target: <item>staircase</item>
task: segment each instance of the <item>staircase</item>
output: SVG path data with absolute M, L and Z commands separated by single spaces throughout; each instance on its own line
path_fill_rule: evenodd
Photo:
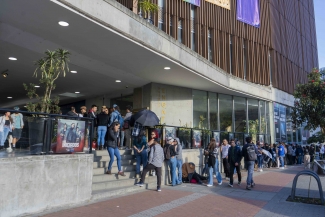
M 132 154 L 132 150 L 120 150 L 121 158 L 121 166 L 126 176 L 117 176 L 118 171 L 116 159 L 113 164 L 111 169 L 112 175 L 103 174 L 106 172 L 109 162 L 110 158 L 108 154 L 107 150 L 95 150 L 94 153 L 93 169 L 92 192 L 92 200 L 96 200 L 115 196 L 128 193 L 142 191 L 150 186 L 151 187 L 156 187 L 156 176 L 148 176 L 147 174 L 146 181 L 147 185 L 140 187 L 133 185 L 140 180 L 135 178 L 136 162 L 135 158 Z

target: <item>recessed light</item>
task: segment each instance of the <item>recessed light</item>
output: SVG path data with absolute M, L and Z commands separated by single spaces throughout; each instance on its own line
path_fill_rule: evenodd
M 77 71 L 69 71 L 72 73 L 77 73 Z
M 9 96 L 9 97 L 6 98 L 11 99 L 13 98 Z
M 14 57 L 10 57 L 7 59 L 11 60 L 15 60 L 14 61 L 18 59 Z
M 165 70 L 170 70 L 172 68 L 168 67 L 164 67 Z
M 122 80 L 117 80 L 114 82 L 120 83 L 121 81 Z
M 37 85 L 33 87 L 38 88 L 41 87 Z
M 68 23 L 64 21 L 62 21 L 58 22 L 59 25 L 64 26 L 69 26 L 69 23 Z
M 79 94 L 81 92 L 76 92 L 74 93 Z

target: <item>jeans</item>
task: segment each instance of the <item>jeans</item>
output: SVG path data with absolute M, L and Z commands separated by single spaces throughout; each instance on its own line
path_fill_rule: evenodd
M 302 164 L 302 157 L 304 156 L 298 156 L 297 159 L 297 164 Z
M 157 187 L 160 188 L 161 184 L 161 167 L 157 167 L 152 164 L 147 164 L 144 168 L 143 172 L 141 176 L 141 180 L 140 182 L 144 183 L 145 181 L 146 174 L 151 170 L 155 169 L 157 178 Z
M 176 184 L 181 184 L 182 182 L 182 159 L 176 159 L 177 162 L 176 163 L 177 171 Z
M 116 146 L 116 148 L 108 147 L 108 151 L 110 158 L 108 169 L 110 171 L 112 167 L 112 165 L 114 161 L 114 154 L 116 157 L 117 161 L 118 171 L 122 171 L 121 168 L 121 158 L 119 150 Z
M 172 157 L 171 159 L 170 157 L 169 163 L 171 178 L 172 186 L 175 186 L 176 184 L 176 166 L 177 162 L 176 161 L 176 157 Z
M 147 165 L 148 157 L 147 150 L 145 149 L 140 153 L 139 153 L 135 150 L 134 149 L 134 153 L 136 153 L 136 163 L 137 161 L 136 168 L 136 174 L 140 174 L 140 166 L 142 162 L 143 168 Z
M 102 147 L 105 143 L 105 136 L 107 131 L 107 127 L 105 126 L 98 126 L 98 132 L 97 132 L 98 134 L 97 143 L 99 147 L 101 145 Z
M 131 129 L 125 129 L 124 131 L 125 141 L 125 145 L 127 148 L 131 148 Z
M 226 178 L 229 178 L 229 168 L 228 159 L 227 158 L 223 158 L 223 162 L 224 170 Z
M 254 183 L 253 176 L 254 170 L 254 166 L 255 162 L 253 161 L 246 161 L 247 171 L 247 186 L 249 186 Z
M 214 168 L 214 171 L 213 171 L 216 176 L 218 183 L 221 183 L 222 181 L 222 177 L 220 172 L 219 171 L 219 162 L 217 158 L 216 161 Z
M 240 165 L 239 163 L 236 167 L 234 163 L 231 163 L 230 166 L 230 184 L 233 185 L 233 178 L 234 170 L 238 171 L 237 172 L 238 178 L 238 182 L 241 182 L 241 176 Z
M 125 132 L 124 131 L 120 131 L 120 147 L 124 146 L 124 142 Z
M 280 167 L 284 167 L 284 156 L 279 156 L 280 166 Z
M 10 128 L 5 126 L 4 127 L 2 132 L 0 132 L 0 146 L 4 146 L 4 144 L 7 138 L 9 131 L 10 133 Z
M 258 168 L 262 169 L 263 167 L 263 155 L 258 155 L 257 158 L 258 164 Z
M 202 174 L 203 176 L 206 172 L 206 175 L 209 171 L 208 163 L 205 163 L 205 165 L 202 171 Z

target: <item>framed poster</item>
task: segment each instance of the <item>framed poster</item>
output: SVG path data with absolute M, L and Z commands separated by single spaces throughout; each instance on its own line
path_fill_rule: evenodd
M 165 136 L 164 137 L 164 144 L 166 144 L 167 138 L 170 137 L 175 138 L 176 136 L 176 127 L 164 127 Z
M 217 146 L 220 146 L 220 132 L 213 132 L 213 138 L 216 140 Z
M 58 120 L 57 139 L 57 143 L 54 152 L 59 153 L 67 153 L 78 152 L 82 152 L 84 147 L 85 141 L 85 121 L 75 120 L 60 119 Z
M 228 142 L 229 144 L 231 140 L 234 139 L 234 133 L 228 133 L 229 138 Z
M 257 136 L 259 137 L 257 138 L 261 145 L 264 145 L 264 135 L 261 134 Z
M 201 148 L 202 141 L 201 132 L 200 130 L 193 130 L 192 133 L 193 133 L 192 144 L 192 148 Z

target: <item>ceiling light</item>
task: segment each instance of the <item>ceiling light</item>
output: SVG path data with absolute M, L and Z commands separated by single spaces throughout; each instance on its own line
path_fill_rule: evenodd
M 8 73 L 2 73 L 2 75 L 4 78 L 8 77 Z
M 76 92 L 74 93 L 79 94 L 81 92 Z
M 58 22 L 59 25 L 64 26 L 69 26 L 69 23 L 68 23 L 64 21 L 62 21 Z
M 164 67 L 165 70 L 170 70 L 172 68 L 168 67 Z
M 122 80 L 117 80 L 114 82 L 120 83 L 121 81 Z
M 33 87 L 38 88 L 41 87 L 37 85 Z
M 18 59 L 14 57 L 10 57 L 7 59 L 12 60 L 16 60 Z
M 6 98 L 11 99 L 13 98 L 9 96 L 9 97 Z
M 77 71 L 69 71 L 72 73 L 77 73 Z

